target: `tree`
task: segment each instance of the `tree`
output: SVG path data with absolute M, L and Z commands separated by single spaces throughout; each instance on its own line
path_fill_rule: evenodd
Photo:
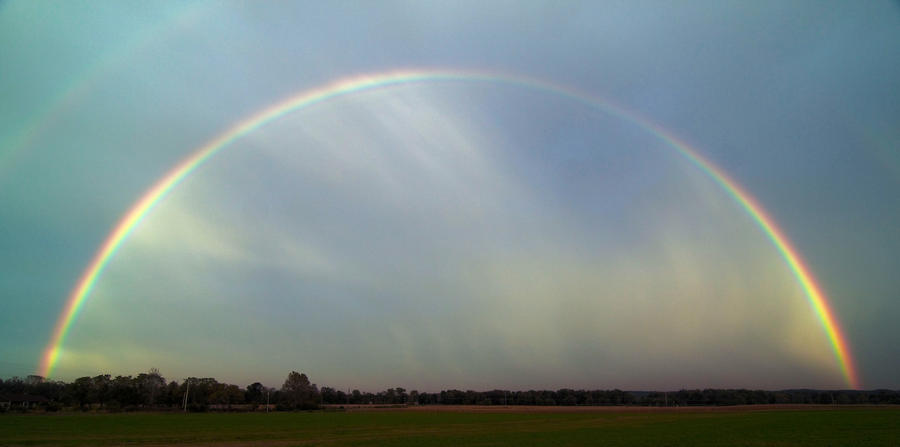
M 245 401 L 249 403 L 256 404 L 260 404 L 265 403 L 265 396 L 266 390 L 264 386 L 258 382 L 254 383 L 246 387 L 245 396 Z
M 344 403 L 339 396 L 339 392 L 333 388 L 325 386 L 323 386 L 320 391 L 322 403 L 327 404 L 335 404 Z
M 131 376 L 116 376 L 110 383 L 110 398 L 120 407 L 129 407 L 138 405 L 141 401 L 141 396 L 135 385 L 134 380 Z
M 79 377 L 70 386 L 70 394 L 77 404 L 79 408 L 83 408 L 87 404 L 91 403 L 90 399 L 92 393 L 93 383 L 91 377 Z
M 157 368 L 151 368 L 149 372 L 139 374 L 135 381 L 136 386 L 144 404 L 152 407 L 157 403 L 157 399 L 163 392 L 166 385 L 166 381 L 160 374 Z
M 182 384 L 179 390 L 182 396 L 188 391 L 188 411 L 205 411 L 208 407 L 210 403 L 210 396 L 221 386 L 215 378 L 204 378 L 188 377 Z
M 227 409 L 231 409 L 231 404 L 241 404 L 244 400 L 244 394 L 237 385 L 228 385 L 223 383 L 219 383 L 215 390 L 210 396 L 210 400 L 214 403 L 220 405 L 225 405 Z
M 173 380 L 169 382 L 165 389 L 163 393 L 163 399 L 161 399 L 163 404 L 170 407 L 175 406 L 181 406 L 183 403 L 183 392 L 181 392 L 178 382 Z
M 97 375 L 92 380 L 92 395 L 91 400 L 100 404 L 100 408 L 103 408 L 109 396 L 109 393 L 111 378 L 109 374 Z
M 320 402 L 320 396 L 316 385 L 310 383 L 308 377 L 304 374 L 293 371 L 288 376 L 283 384 L 281 396 L 282 404 L 292 409 L 317 409 Z

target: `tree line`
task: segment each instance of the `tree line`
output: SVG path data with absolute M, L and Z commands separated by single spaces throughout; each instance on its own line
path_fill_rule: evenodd
M 320 388 L 304 374 L 294 371 L 289 374 L 280 388 L 271 388 L 256 382 L 244 387 L 220 382 L 213 378 L 188 378 L 182 381 L 168 381 L 155 369 L 133 376 L 111 376 L 107 374 L 81 377 L 69 382 L 48 380 L 36 375 L 20 378 L 0 379 L 0 411 L 18 408 L 12 403 L 24 400 L 29 396 L 40 398 L 40 407 L 51 411 L 66 408 L 88 410 L 122 411 L 137 410 L 227 411 L 268 409 L 277 410 L 311 410 L 326 405 L 515 405 L 610 406 L 614 405 L 659 406 L 712 406 L 774 404 L 900 404 L 900 391 L 892 390 L 857 391 L 853 390 L 828 391 L 804 389 L 775 391 L 736 389 L 700 389 L 663 392 L 570 389 L 514 391 L 506 390 L 477 391 L 452 389 L 429 393 L 397 387 L 374 393 L 357 390 L 345 391 L 325 386 Z

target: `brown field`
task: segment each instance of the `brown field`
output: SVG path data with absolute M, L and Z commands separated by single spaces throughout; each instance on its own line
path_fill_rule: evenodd
M 494 405 L 380 405 L 353 404 L 355 405 L 323 405 L 324 409 L 352 412 L 385 411 L 398 412 L 439 412 L 462 413 L 577 413 L 708 413 L 789 410 L 822 410 L 896 408 L 896 406 L 862 405 L 844 405 L 788 404 L 719 406 L 671 406 L 667 407 L 651 406 L 542 406 L 512 405 L 506 406 Z

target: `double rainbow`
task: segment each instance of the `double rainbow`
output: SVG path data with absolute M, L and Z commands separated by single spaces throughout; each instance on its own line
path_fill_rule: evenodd
M 848 385 L 853 388 L 859 388 L 859 379 L 850 354 L 848 344 L 822 290 L 796 250 L 759 203 L 722 170 L 672 134 L 637 114 L 574 89 L 527 77 L 478 71 L 450 70 L 406 70 L 351 77 L 301 92 L 256 113 L 233 126 L 198 148 L 153 185 L 130 209 L 121 219 L 96 253 L 70 295 L 43 356 L 38 374 L 49 378 L 58 360 L 67 335 L 101 274 L 122 244 L 141 221 L 171 190 L 212 156 L 242 137 L 287 114 L 336 97 L 401 84 L 442 81 L 493 82 L 508 84 L 549 92 L 568 98 L 640 126 L 666 143 L 712 179 L 743 207 L 774 245 L 797 279 L 826 332 L 838 364 Z

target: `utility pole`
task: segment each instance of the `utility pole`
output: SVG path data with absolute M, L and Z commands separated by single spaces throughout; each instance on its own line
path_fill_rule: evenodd
M 190 381 L 186 381 L 186 391 L 184 396 L 183 405 L 183 411 L 186 412 L 186 410 L 188 399 Z

